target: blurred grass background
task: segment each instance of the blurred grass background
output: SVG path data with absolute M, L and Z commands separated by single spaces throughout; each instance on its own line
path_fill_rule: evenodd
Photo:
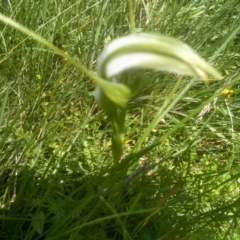
M 210 78 L 209 85 L 197 80 L 188 92 L 173 106 L 145 140 L 140 152 L 135 155 L 131 153 L 138 140 L 166 99 L 180 76 L 153 71 L 147 72 L 148 80 L 142 89 L 131 99 L 126 124 L 126 143 L 124 151 L 125 158 L 117 168 L 112 164 L 111 147 L 111 128 L 107 118 L 94 102 L 93 93 L 95 86 L 91 79 L 75 68 L 67 61 L 29 37 L 0 22 L 1 37 L 0 52 L 0 173 L 0 239 L 7 239 L 207 239 L 240 239 L 239 219 L 240 207 L 239 189 L 240 173 L 239 162 L 240 128 L 239 124 L 240 36 L 239 32 L 240 16 L 240 4 L 239 0 L 193 1 L 187 0 L 112 1 L 84 1 L 68 0 L 20 1 L 10 0 L 1 2 L 0 12 L 40 35 L 87 67 L 90 72 L 96 72 L 97 57 L 108 42 L 120 36 L 131 33 L 134 29 L 138 32 L 153 32 L 169 35 L 187 43 L 221 72 L 224 77 L 220 82 Z M 126 184 L 122 180 L 144 163 L 158 162 L 156 168 L 133 178 L 131 186 Z M 189 84 L 191 78 L 183 77 L 178 94 Z M 194 115 L 185 124 L 181 121 L 194 111 Z M 204 103 L 205 108 L 200 107 Z

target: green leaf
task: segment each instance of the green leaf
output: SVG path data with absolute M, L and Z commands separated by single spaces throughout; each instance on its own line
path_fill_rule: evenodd
M 33 216 L 32 221 L 32 225 L 34 229 L 38 234 L 42 235 L 44 226 L 45 219 L 45 215 L 44 215 L 43 211 L 39 211 L 41 212 L 38 212 Z
M 97 85 L 97 87 L 94 94 L 96 100 L 102 109 L 107 112 L 111 111 L 112 107 L 113 108 L 115 109 L 117 107 L 125 108 L 131 95 L 131 93 L 130 89 L 126 86 L 122 84 L 117 83 L 113 83 L 106 81 L 102 81 L 98 87 Z

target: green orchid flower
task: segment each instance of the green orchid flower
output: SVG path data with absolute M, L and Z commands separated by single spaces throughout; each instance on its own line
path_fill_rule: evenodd
M 127 103 L 130 96 L 136 92 L 141 86 L 144 80 L 144 77 L 136 77 L 131 79 L 125 74 L 140 69 L 149 69 L 170 72 L 185 75 L 199 77 L 206 81 L 209 77 L 220 79 L 221 75 L 192 49 L 184 43 L 174 38 L 162 35 L 143 33 L 137 33 L 115 39 L 107 45 L 99 56 L 97 68 L 98 68 L 98 75 L 103 79 L 113 84 L 107 89 L 102 86 L 98 85 L 95 91 L 95 100 L 108 116 L 112 123 L 113 132 L 112 145 L 113 156 L 116 164 L 119 161 L 122 155 L 123 137 Z M 119 96 L 126 101 L 119 103 Z M 114 97 L 117 93 L 118 97 Z M 128 88 L 123 88 L 123 85 Z

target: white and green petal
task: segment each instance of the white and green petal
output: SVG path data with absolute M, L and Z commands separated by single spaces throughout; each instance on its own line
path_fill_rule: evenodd
M 131 69 L 150 69 L 175 73 L 183 75 L 194 76 L 204 79 L 211 77 L 218 79 L 222 78 L 217 70 L 216 70 L 197 54 L 194 50 L 184 43 L 174 38 L 162 35 L 142 33 L 137 33 L 115 39 L 106 46 L 99 57 L 97 67 L 99 76 L 108 81 L 113 83 L 112 89 L 122 83 L 128 87 L 128 84 L 115 77 Z M 95 100 L 104 108 L 103 104 L 106 103 L 106 99 L 101 100 L 103 94 L 107 95 L 110 99 L 118 105 L 117 99 L 116 102 L 112 93 L 100 86 L 99 86 L 95 92 Z M 131 91 L 134 92 L 133 84 L 131 84 Z M 129 94 L 126 94 L 126 98 L 129 99 Z M 124 98 L 124 93 L 121 97 Z
M 114 40 L 107 45 L 101 54 L 98 60 L 98 75 L 109 80 L 114 76 L 119 74 L 124 71 L 134 68 L 134 69 L 138 68 L 151 69 L 172 72 L 184 75 L 197 76 L 206 79 L 209 77 L 213 77 L 217 79 L 221 78 L 220 74 L 204 60 L 193 50 L 186 44 L 174 38 L 162 35 L 139 33 L 117 38 L 119 39 Z

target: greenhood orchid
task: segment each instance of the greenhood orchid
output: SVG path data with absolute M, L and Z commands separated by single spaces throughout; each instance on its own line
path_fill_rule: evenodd
M 112 123 L 113 133 L 112 144 L 113 156 L 115 163 L 120 160 L 122 153 L 122 143 L 124 128 L 124 124 L 126 113 L 126 104 L 131 95 L 137 91 L 141 85 L 143 78 L 127 79 L 124 73 L 139 69 L 143 70 L 148 69 L 164 71 L 185 75 L 199 77 L 206 81 L 210 77 L 220 79 L 221 75 L 186 44 L 174 38 L 162 35 L 142 33 L 138 33 L 122 37 L 112 41 L 107 45 L 99 56 L 97 68 L 98 68 L 98 75 L 103 79 L 112 83 L 111 87 L 106 88 L 103 86 L 97 85 L 95 92 L 95 99 L 96 101 L 109 117 Z M 126 101 L 119 101 L 119 96 Z M 115 94 L 119 94 L 117 98 L 114 97 Z

